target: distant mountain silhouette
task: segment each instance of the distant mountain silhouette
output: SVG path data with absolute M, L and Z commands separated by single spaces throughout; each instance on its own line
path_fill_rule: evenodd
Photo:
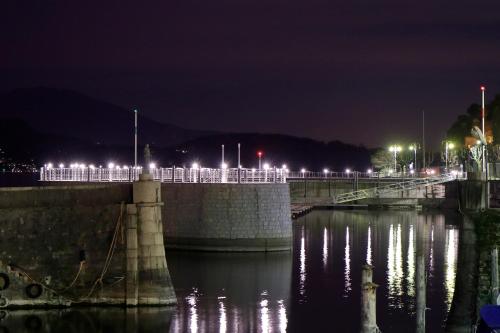
M 0 121 L 0 148 L 5 154 L 8 159 L 19 163 L 28 163 L 32 162 L 39 166 L 47 162 L 52 162 L 57 164 L 61 162 L 69 163 L 78 161 L 81 163 L 94 163 L 112 160 L 118 160 L 130 162 L 133 155 L 133 148 L 115 145 L 113 146 L 99 145 L 80 139 L 40 132 L 34 129 L 23 120 L 18 119 L 2 118 Z M 0 157 L 0 167 L 2 162 Z
M 54 164 L 79 162 L 105 165 L 109 161 L 131 165 L 133 161 L 133 113 L 129 110 L 70 91 L 43 88 L 20 89 L 0 96 L 0 147 L 11 159 L 21 162 L 33 161 L 38 167 L 51 160 Z M 139 116 L 140 127 L 139 138 L 140 146 L 139 163 L 142 159 L 142 148 L 145 143 L 151 143 L 154 161 L 163 166 L 189 166 L 195 161 L 206 167 L 219 167 L 221 160 L 221 145 L 225 144 L 225 161 L 232 167 L 237 167 L 237 143 L 241 143 L 241 162 L 244 167 L 258 167 L 258 160 L 256 154 L 259 149 L 264 152 L 263 161 L 278 166 L 287 163 L 292 170 L 299 170 L 303 167 L 309 170 L 321 171 L 324 167 L 337 172 L 349 168 L 362 171 L 370 166 L 370 156 L 373 150 L 337 141 L 327 143 L 306 138 L 275 134 L 245 133 L 229 133 L 219 134 L 214 132 L 189 130 L 168 124 L 164 124 Z
M 293 170 L 297 171 L 303 168 L 316 171 L 320 171 L 326 168 L 336 171 L 341 171 L 347 168 L 363 171 L 370 166 L 370 157 L 373 150 L 361 146 L 357 146 L 336 141 L 326 143 L 307 138 L 303 138 L 285 135 L 250 133 L 239 134 L 235 133 L 229 133 L 200 138 L 186 142 L 177 146 L 175 158 L 178 162 L 179 158 L 188 167 L 194 160 L 209 167 L 219 166 L 221 162 L 221 145 L 224 144 L 225 160 L 231 168 L 237 166 L 237 144 L 241 142 L 241 162 L 244 167 L 258 167 L 257 151 L 263 151 L 262 161 L 278 167 L 285 163 Z M 165 163 L 172 163 L 175 159 L 172 160 Z
M 40 87 L 36 88 L 18 89 L 0 96 L 0 117 L 14 117 L 23 120 L 37 131 L 80 139 L 96 144 L 111 145 L 133 145 L 133 128 L 134 116 L 132 111 L 70 90 L 65 90 Z M 140 138 L 141 142 L 163 147 L 172 146 L 191 139 L 210 134 L 215 132 L 191 130 L 168 124 L 158 122 L 145 117 L 139 112 Z

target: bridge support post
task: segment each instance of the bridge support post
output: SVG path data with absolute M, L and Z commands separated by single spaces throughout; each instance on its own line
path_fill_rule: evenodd
M 372 283 L 373 271 L 373 267 L 370 265 L 364 265 L 362 271 L 361 296 L 361 326 L 360 333 L 373 333 L 380 332 L 376 322 L 376 290 L 379 285 Z

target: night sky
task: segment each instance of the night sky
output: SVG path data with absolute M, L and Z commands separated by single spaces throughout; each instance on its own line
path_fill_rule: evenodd
M 401 1 L 235 0 L 94 1 L 8 0 L 2 3 L 0 10 L 0 91 L 21 87 L 42 86 L 71 89 L 129 108 L 136 107 L 152 118 L 190 128 L 230 131 L 282 133 L 324 140 L 340 140 L 372 147 L 402 140 L 410 141 L 420 137 L 421 110 L 425 108 L 429 140 L 436 145 L 457 115 L 464 112 L 471 102 L 480 102 L 479 85 L 485 83 L 489 98 L 500 91 L 500 1 Z

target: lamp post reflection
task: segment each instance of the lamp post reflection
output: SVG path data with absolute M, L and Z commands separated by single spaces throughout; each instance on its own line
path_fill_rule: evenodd
M 372 253 L 371 236 L 371 228 L 369 224 L 368 228 L 367 243 L 367 249 L 366 262 L 368 265 L 372 265 Z
M 326 269 L 328 257 L 328 232 L 326 227 L 325 226 L 323 233 L 323 257 L 322 255 L 323 263 L 323 267 Z
M 446 303 L 449 311 L 452 301 L 455 288 L 455 275 L 457 262 L 458 242 L 458 232 L 455 228 L 451 228 L 446 230 L 445 265 L 446 268 L 445 277 Z
M 350 265 L 350 247 L 349 232 L 349 228 L 347 225 L 346 230 L 346 235 L 345 256 L 344 258 L 345 262 L 345 269 L 344 274 L 345 284 L 344 293 L 344 297 L 347 297 L 352 288 L 351 287 Z

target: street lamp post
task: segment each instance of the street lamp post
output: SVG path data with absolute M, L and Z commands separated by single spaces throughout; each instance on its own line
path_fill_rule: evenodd
M 482 146 L 482 171 L 486 173 L 486 166 L 487 160 L 485 155 L 486 153 L 486 145 L 487 143 L 485 129 L 485 86 L 481 86 L 482 101 L 481 108 L 481 118 L 482 126 L 481 130 L 484 137 L 485 142 Z
M 397 173 L 397 153 L 401 151 L 401 147 L 396 145 L 393 145 L 389 147 L 389 151 L 392 152 L 393 152 L 394 160 L 394 172 Z
M 414 170 L 418 170 L 417 163 L 417 144 L 414 144 L 409 147 L 410 150 L 413 150 L 414 154 Z
M 137 132 L 138 122 L 137 118 L 138 114 L 137 115 L 138 111 L 136 108 L 134 111 L 134 167 L 137 167 L 137 146 L 138 142 L 137 137 Z
M 221 145 L 221 167 L 222 169 L 222 165 L 225 163 L 224 158 L 224 145 L 225 144 Z
M 454 144 L 450 142 L 446 141 L 445 142 L 445 171 L 448 172 L 448 158 L 449 150 L 453 149 L 454 148 Z

